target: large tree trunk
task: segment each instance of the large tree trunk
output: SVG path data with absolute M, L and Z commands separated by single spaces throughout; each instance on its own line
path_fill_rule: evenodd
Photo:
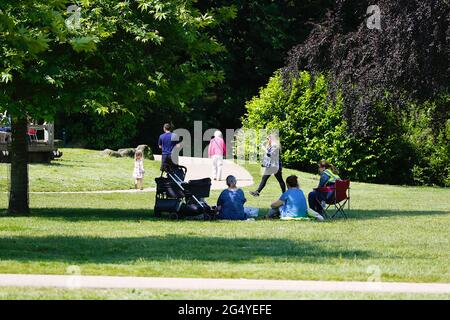
M 25 115 L 21 117 L 14 117 L 12 120 L 12 133 L 11 156 L 11 169 L 9 203 L 8 214 L 29 214 L 28 171 L 28 148 L 27 125 L 27 119 Z

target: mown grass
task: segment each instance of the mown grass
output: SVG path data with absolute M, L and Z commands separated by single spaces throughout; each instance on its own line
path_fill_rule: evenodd
M 171 221 L 166 218 L 158 219 L 153 217 L 154 193 L 111 194 L 31 194 L 32 215 L 25 217 L 0 217 L 0 273 L 65 274 L 70 265 L 79 265 L 82 274 L 187 277 L 331 280 L 365 281 L 376 277 L 378 269 L 381 281 L 429 282 L 450 282 L 449 264 L 450 188 L 408 187 L 352 183 L 350 219 L 325 222 L 289 222 L 260 220 L 253 222 L 235 222 Z M 272 177 L 260 198 L 252 198 L 247 192 L 255 187 L 245 188 L 249 205 L 261 208 L 261 215 L 266 213 L 268 206 L 280 193 L 276 180 Z M 303 190 L 310 190 L 317 182 L 317 176 L 286 169 L 283 175 L 298 174 Z M 255 165 L 247 165 L 257 181 L 260 169 Z M 220 191 L 213 191 L 208 201 L 214 204 Z M 7 199 L 5 193 L 0 199 L 0 208 L 6 208 Z M 142 295 L 150 297 L 161 293 L 149 292 Z M 72 175 L 78 174 L 74 167 Z
M 30 191 L 58 192 L 61 191 L 83 191 L 127 189 L 134 188 L 134 182 L 132 175 L 134 165 L 133 158 L 115 158 L 102 156 L 99 151 L 94 150 L 76 149 L 64 148 L 66 149 L 60 149 L 63 153 L 63 157 L 59 159 L 54 160 L 51 165 L 47 164 L 29 164 L 30 186 Z M 159 172 L 159 166 L 158 162 L 145 160 L 144 165 L 148 179 L 144 179 L 144 187 L 154 187 L 154 181 L 153 177 Z M 8 190 L 8 164 L 0 164 L 0 192 L 4 192 Z
M 0 273 L 41 273 L 64 274 L 69 265 L 80 265 L 83 274 L 131 275 L 146 276 L 247 278 L 343 280 L 367 280 L 374 266 L 380 269 L 382 281 L 449 282 L 449 244 L 448 235 L 450 216 L 448 209 L 429 210 L 423 203 L 433 192 L 425 189 L 414 198 L 419 205 L 412 209 L 391 209 L 383 209 L 395 196 L 388 191 L 379 202 L 380 209 L 374 209 L 363 207 L 364 199 L 355 200 L 350 220 L 339 220 L 325 223 L 268 221 L 244 222 L 230 222 L 174 221 L 153 218 L 154 193 L 127 194 L 31 195 L 33 214 L 28 217 L 0 217 Z M 261 205 L 264 199 L 250 199 L 250 204 Z M 210 202 L 214 202 L 219 192 L 213 192 Z M 272 180 L 270 188 L 276 188 Z M 377 193 L 383 190 L 380 185 Z M 448 197 L 440 200 L 446 202 Z
M 55 299 L 60 300 L 104 300 L 108 299 L 121 300 L 184 300 L 188 299 L 215 300 L 236 300 L 251 299 L 258 300 L 262 299 L 273 300 L 281 299 L 298 300 L 322 300 L 320 299 L 355 300 L 363 299 L 370 300 L 390 300 L 394 299 L 417 300 L 448 300 L 450 295 L 446 294 L 410 294 L 388 293 L 327 292 L 300 292 L 278 291 L 245 291 L 223 290 L 163 290 L 121 289 L 68 289 L 46 288 L 36 288 L 0 287 L 0 300 L 51 300 Z

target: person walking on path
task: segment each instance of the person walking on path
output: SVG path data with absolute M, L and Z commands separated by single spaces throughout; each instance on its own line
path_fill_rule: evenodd
M 165 123 L 163 127 L 164 133 L 159 136 L 158 145 L 162 152 L 161 161 L 161 168 L 160 166 L 161 171 L 165 171 L 173 165 L 174 161 L 172 154 L 174 147 L 178 144 L 178 140 L 177 135 L 171 132 L 172 127 L 169 123 Z
M 279 183 L 279 184 L 283 194 L 286 190 L 286 185 L 283 179 L 282 174 L 282 163 L 280 157 L 280 144 L 276 136 L 272 134 L 267 137 L 266 153 L 264 157 L 262 166 L 264 167 L 264 172 L 261 181 L 257 190 L 255 191 L 251 191 L 250 194 L 255 197 L 258 197 L 265 186 L 269 177 L 273 174 Z
M 223 158 L 226 154 L 226 145 L 222 136 L 222 132 L 218 130 L 214 132 L 214 137 L 210 141 L 208 149 L 208 157 L 212 159 L 212 176 L 213 180 L 219 180 L 220 182 L 222 176 Z

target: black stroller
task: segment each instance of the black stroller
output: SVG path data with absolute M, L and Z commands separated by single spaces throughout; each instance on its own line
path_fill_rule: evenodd
M 210 207 L 204 199 L 210 196 L 211 183 L 211 179 L 207 178 L 198 180 L 191 180 L 187 182 L 184 181 L 187 171 L 186 167 L 173 164 L 162 171 L 161 176 L 155 179 L 157 188 L 156 193 L 156 197 L 154 211 L 156 217 L 160 217 L 163 212 L 169 213 L 171 219 L 176 219 L 203 215 L 204 220 L 212 220 L 216 218 L 217 211 L 214 207 Z

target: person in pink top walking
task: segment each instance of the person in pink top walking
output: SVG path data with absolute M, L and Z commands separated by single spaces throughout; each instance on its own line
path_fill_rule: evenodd
M 214 137 L 210 141 L 208 149 L 208 157 L 212 159 L 213 164 L 212 175 L 212 179 L 221 181 L 223 161 L 223 158 L 226 154 L 226 147 L 221 131 L 217 130 L 214 134 Z

